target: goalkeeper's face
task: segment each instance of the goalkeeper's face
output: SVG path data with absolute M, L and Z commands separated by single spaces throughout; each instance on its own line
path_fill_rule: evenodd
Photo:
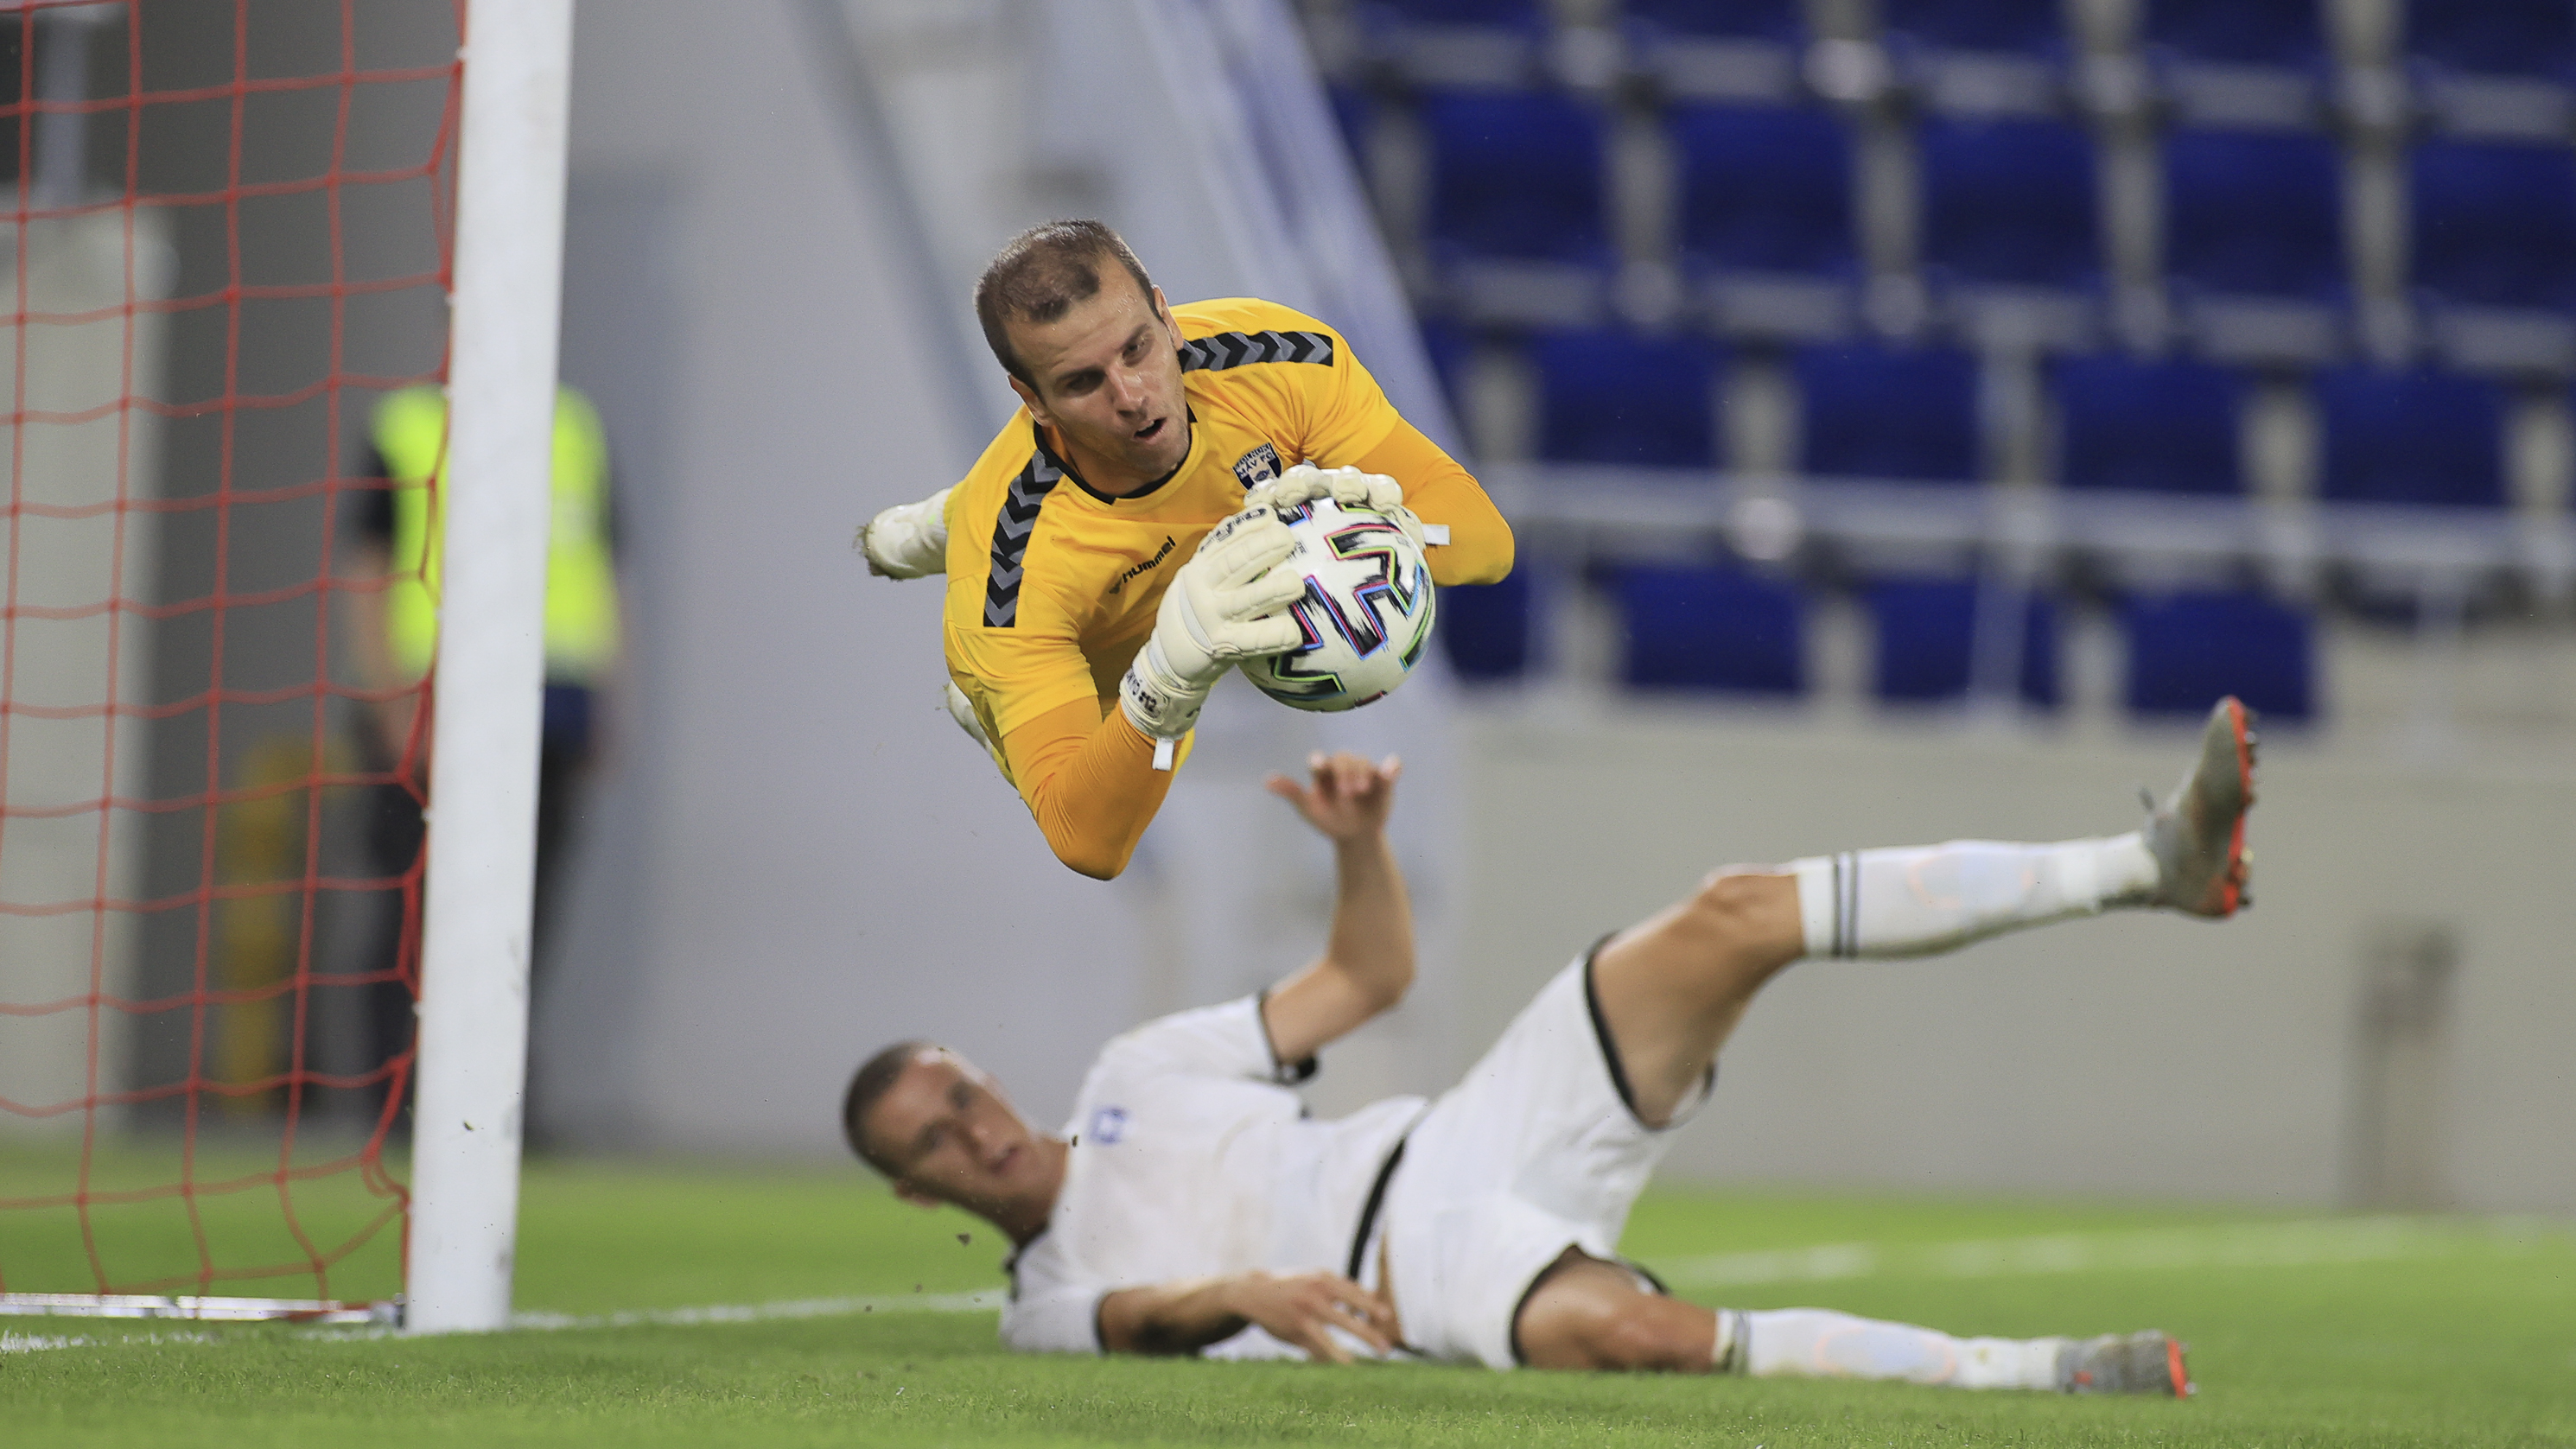
M 1059 430 L 1075 454 L 1071 460 L 1092 487 L 1115 497 L 1170 475 L 1185 460 L 1190 444 L 1189 420 L 1179 355 L 1181 340 L 1159 289 L 1147 295 L 1122 270 L 1110 266 L 1098 291 L 1052 323 L 1009 322 L 1013 350 L 1036 386 L 1012 378 L 1012 385 L 1038 421 Z
M 1014 1109 L 990 1077 L 953 1052 L 936 1048 L 923 1051 L 910 1060 L 867 1116 L 867 1139 L 894 1173 L 897 1188 L 906 1196 L 954 1204 L 998 1221 L 1013 1215 L 1012 1209 L 1039 1198 L 1052 1202 L 1058 1159 Z

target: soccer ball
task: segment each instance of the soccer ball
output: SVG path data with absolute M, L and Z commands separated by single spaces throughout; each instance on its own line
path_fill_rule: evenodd
M 1278 512 L 1296 542 L 1295 550 L 1281 566 L 1304 575 L 1305 596 L 1286 608 L 1302 629 L 1302 643 L 1287 653 L 1244 661 L 1239 667 L 1245 677 L 1270 698 L 1299 709 L 1328 712 L 1352 709 L 1382 697 L 1406 678 L 1427 649 L 1436 613 L 1435 591 L 1422 550 L 1391 519 L 1373 510 L 1322 498 Z

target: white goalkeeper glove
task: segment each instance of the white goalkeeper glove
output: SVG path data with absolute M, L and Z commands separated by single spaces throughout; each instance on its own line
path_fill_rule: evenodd
M 1296 546 L 1286 525 L 1266 508 L 1241 512 L 1218 524 L 1174 575 L 1160 602 L 1155 629 L 1121 681 L 1121 709 L 1139 731 L 1155 741 L 1154 768 L 1171 769 L 1174 742 L 1191 730 L 1214 683 L 1239 660 L 1287 652 L 1303 641 L 1297 621 L 1279 612 L 1305 592 L 1303 576 L 1276 568 Z
M 1391 476 L 1367 473 L 1351 465 L 1327 469 L 1301 462 L 1277 476 L 1254 486 L 1246 494 L 1245 507 L 1289 508 L 1327 496 L 1345 507 L 1363 507 L 1387 516 L 1419 547 L 1426 545 L 1425 524 L 1405 505 L 1402 486 Z M 1440 528 L 1437 541 L 1446 543 L 1446 527 Z
M 944 510 L 953 488 L 944 488 L 926 499 L 886 509 L 862 526 L 855 542 L 873 575 L 898 579 L 911 579 L 944 572 L 948 536 Z

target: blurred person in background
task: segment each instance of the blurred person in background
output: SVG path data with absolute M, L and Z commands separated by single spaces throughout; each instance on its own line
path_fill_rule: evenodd
M 1303 636 L 1284 608 L 1303 594 L 1302 579 L 1279 566 L 1293 548 L 1287 526 L 1270 511 L 1325 497 L 1386 513 L 1423 546 L 1436 585 L 1491 583 L 1508 574 L 1514 556 L 1511 529 L 1474 478 L 1396 410 L 1341 336 L 1316 318 L 1250 297 L 1170 305 L 1122 238 L 1097 220 L 1047 222 L 1010 241 L 982 274 L 974 299 L 985 339 L 1022 405 L 960 484 L 875 515 L 858 539 L 872 573 L 897 578 L 948 575 L 944 630 L 950 712 L 1016 787 L 1059 860 L 1101 880 L 1120 875 L 1161 804 L 1210 687 L 1239 660 L 1292 651 Z
M 346 590 L 356 614 L 354 650 L 369 699 L 360 741 L 369 774 L 390 777 L 368 791 L 366 837 L 377 877 L 399 881 L 421 858 L 431 739 L 420 711 L 436 648 L 447 408 L 442 389 L 421 385 L 389 393 L 378 402 L 357 476 L 384 482 L 357 495 L 352 511 L 350 580 L 375 584 Z M 598 412 L 578 390 L 558 390 L 552 439 L 551 520 L 543 627 L 545 670 L 537 806 L 531 980 L 546 966 L 564 861 L 585 774 L 598 748 L 603 696 L 619 658 L 621 635 L 610 458 Z M 409 1048 L 415 1031 L 412 991 L 393 979 L 369 991 L 367 1063 L 370 1070 Z M 417 913 L 389 902 L 370 952 L 374 970 L 417 969 Z M 530 1143 L 537 1146 L 535 1115 L 529 1114 Z

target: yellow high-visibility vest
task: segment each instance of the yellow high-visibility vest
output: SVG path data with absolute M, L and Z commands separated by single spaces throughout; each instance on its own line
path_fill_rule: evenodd
M 607 534 L 609 457 L 597 414 L 586 398 L 569 387 L 559 389 L 552 438 L 550 541 L 544 611 L 546 678 L 554 683 L 595 684 L 614 661 L 620 644 L 618 598 Z M 385 598 L 387 641 L 395 667 L 411 680 L 426 674 L 435 651 L 443 525 L 446 401 L 440 388 L 421 386 L 390 392 L 378 404 L 373 419 L 373 441 L 390 475 L 393 516 L 391 579 Z

